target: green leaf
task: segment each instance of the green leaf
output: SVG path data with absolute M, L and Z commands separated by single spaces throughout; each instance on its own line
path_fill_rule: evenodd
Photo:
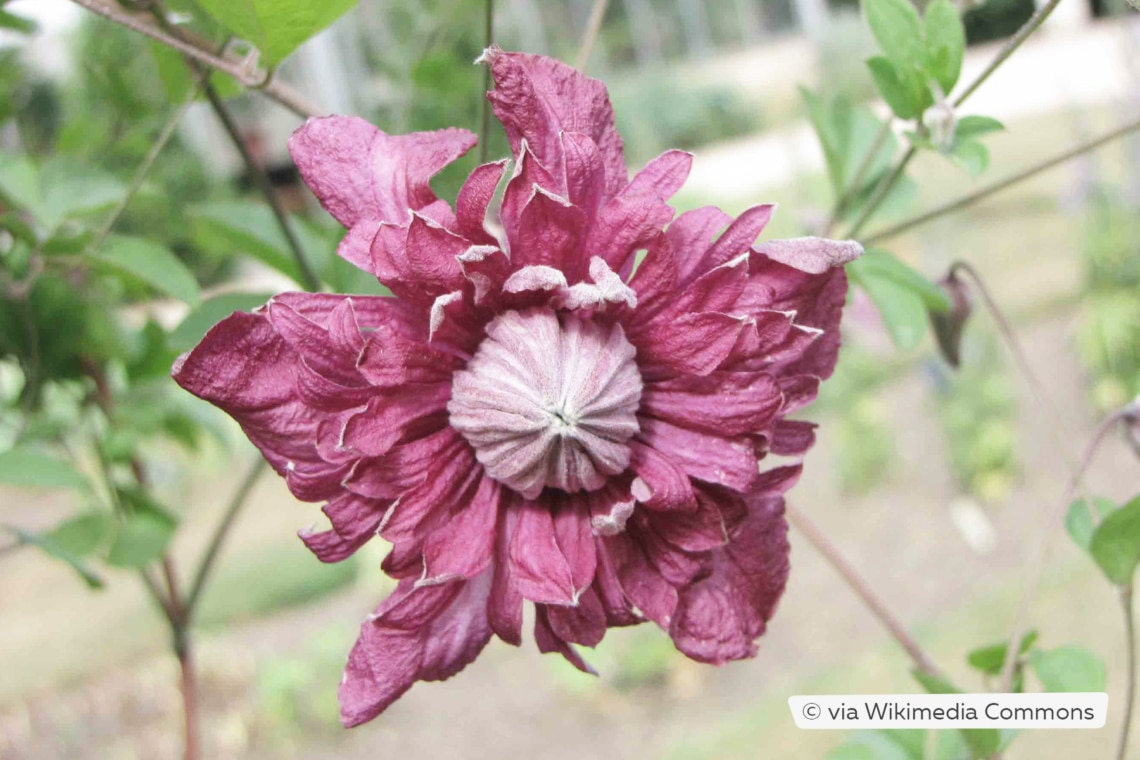
M 120 201 L 126 191 L 122 183 L 114 176 L 64 158 L 58 158 L 44 164 L 41 174 L 41 187 L 42 199 L 36 219 L 48 230 L 53 230 L 68 218 L 111 208 Z
M 1130 584 L 1137 565 L 1140 561 L 1140 495 L 1106 517 L 1095 530 L 1090 540 L 1089 549 L 1093 557 L 1110 580 L 1118 584 Z
M 1084 499 L 1078 499 L 1071 504 L 1066 515 L 1065 521 L 1066 529 L 1075 544 L 1086 552 L 1090 550 L 1090 543 L 1097 526 L 1090 511 L 1090 505 Z M 1117 510 L 1117 506 L 1113 501 L 1099 497 L 1093 499 L 1092 506 L 1097 512 L 1098 522 Z
M 285 237 L 271 209 L 267 205 L 251 202 L 217 202 L 204 204 L 194 208 L 191 214 L 196 224 L 196 234 L 203 248 L 235 248 L 255 258 L 298 283 L 302 282 L 300 271 Z M 321 265 L 330 257 L 331 251 L 326 251 L 326 242 L 320 235 L 296 218 L 291 218 L 292 227 L 309 261 L 318 272 L 325 267 Z
M 199 0 L 199 5 L 225 27 L 236 35 L 249 41 L 259 49 L 263 64 L 275 66 L 309 38 L 327 27 L 356 4 L 359 0 L 324 0 L 317 2 L 310 0 Z
M 922 299 L 925 305 L 931 310 L 941 312 L 949 310 L 952 305 L 948 296 L 943 290 L 896 256 L 880 248 L 869 248 L 857 261 L 862 272 L 889 279 L 911 290 Z
M 896 257 L 883 250 L 873 248 L 867 250 L 862 257 L 848 265 L 848 272 L 855 283 L 862 287 L 875 304 L 895 345 L 904 350 L 913 348 L 920 342 L 928 327 L 927 311 L 944 312 L 950 308 L 949 299 L 943 291 Z
M 188 96 L 194 81 L 184 58 L 181 53 L 163 44 L 152 42 L 150 45 L 152 54 L 155 60 L 157 73 L 163 85 L 168 101 L 175 103 L 183 102 Z M 243 86 L 229 75 L 215 70 L 210 77 L 210 82 L 221 98 L 234 97 L 243 91 Z M 201 93 L 198 98 L 205 97 Z
M 846 134 L 836 122 L 833 113 L 833 105 L 824 101 L 816 94 L 801 86 L 800 91 L 806 106 L 809 119 L 821 144 L 833 191 L 837 196 L 842 195 L 845 186 L 844 179 L 846 157 Z
M 237 311 L 250 311 L 257 307 L 265 304 L 273 295 L 265 293 L 228 293 L 219 295 L 203 301 L 199 307 L 188 315 L 169 336 L 169 346 L 178 353 L 185 352 L 197 345 L 209 330 L 220 321 Z
M 54 528 L 45 538 L 75 557 L 84 557 L 96 550 L 114 530 L 114 522 L 109 514 L 97 512 L 89 512 L 69 519 Z
M 907 0 L 864 0 L 864 11 L 869 26 L 882 51 L 904 76 L 915 70 L 921 70 L 925 62 L 925 53 L 920 18 L 913 4 Z
M 99 575 L 92 571 L 81 558 L 74 555 L 64 547 L 56 543 L 47 535 L 30 533 L 13 527 L 8 527 L 9 532 L 14 536 L 19 543 L 37 548 L 54 558 L 62 561 L 69 565 L 87 584 L 91 588 L 100 588 L 104 585 Z
M 903 119 L 911 119 L 921 115 L 922 94 L 921 89 L 916 90 L 913 84 L 915 80 L 911 77 L 903 77 L 889 60 L 883 57 L 873 57 L 866 62 L 870 70 L 876 86 L 880 94 L 896 116 Z
M 1037 649 L 1030 657 L 1031 666 L 1047 692 L 1103 692 L 1106 687 L 1106 669 L 1103 660 L 1096 654 L 1083 648 L 1069 645 L 1046 651 Z
M 148 509 L 135 511 L 120 528 L 107 556 L 107 563 L 117 567 L 137 568 L 141 567 L 163 555 L 176 529 L 176 522 L 163 512 Z
M 849 264 L 848 271 L 855 283 L 862 287 L 875 305 L 893 341 L 898 348 L 908 350 L 918 345 L 926 331 L 927 325 L 927 313 L 922 301 L 913 291 L 891 280 L 870 275 L 865 276 L 853 271 Z
M 1007 642 L 1002 642 L 972 650 L 967 657 L 968 663 L 974 668 L 988 675 L 999 675 L 1003 667 L 1007 649 Z M 1030 631 L 1022 637 L 1019 649 L 1019 655 L 1023 655 L 1031 648 L 1038 638 L 1038 632 Z
M 950 159 L 973 177 L 979 176 L 989 165 L 989 151 L 982 143 L 971 140 L 956 140 L 954 145 L 949 155 Z
M 924 23 L 927 55 L 927 71 L 939 84 L 944 94 L 949 94 L 958 80 L 962 66 L 965 44 L 965 31 L 958 11 L 949 0 L 936 0 L 926 7 Z
M 65 488 L 85 489 L 89 486 L 87 479 L 67 463 L 35 449 L 20 446 L 0 453 L 0 484 L 24 487 Z
M 955 137 L 959 140 L 967 140 L 997 131 L 1002 131 L 1006 128 L 999 120 L 989 117 L 977 115 L 970 115 L 959 118 L 955 128 Z
M 96 261 L 118 271 L 127 273 L 140 279 L 158 290 L 193 306 L 198 305 L 200 298 L 199 287 L 191 271 L 164 245 L 147 239 L 127 236 L 111 236 L 98 251 L 90 256 Z
M 37 217 L 40 211 L 40 175 L 38 167 L 28 158 L 22 155 L 0 154 L 0 199 L 4 200 L 6 205 L 27 210 Z

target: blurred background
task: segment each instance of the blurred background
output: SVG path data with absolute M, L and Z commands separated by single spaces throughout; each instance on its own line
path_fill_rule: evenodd
M 850 302 L 840 366 L 809 415 L 823 426 L 792 500 L 816 519 L 961 686 L 980 690 L 985 684 L 965 663 L 968 650 L 1005 639 L 1024 580 L 1024 568 L 1096 419 L 1140 393 L 1140 141 L 1133 137 L 1061 166 L 984 202 L 891 240 L 890 250 L 934 279 L 959 257 L 974 263 L 1012 319 L 1062 428 L 1060 442 L 984 312 L 974 314 L 956 373 L 939 360 L 929 336 L 907 351 L 896 348 L 861 291 Z M 790 585 L 756 659 L 716 669 L 687 661 L 652 627 L 614 630 L 589 658 L 602 676 L 584 677 L 558 660 L 496 642 L 460 678 L 416 687 L 378 720 L 347 733 L 337 721 L 336 688 L 358 625 L 387 591 L 376 544 L 341 565 L 321 566 L 294 534 L 323 518 L 270 474 L 260 479 L 226 546 L 203 602 L 197 641 L 206 758 L 594 758 L 822 758 L 846 737 L 795 729 L 785 702 L 790 694 L 915 692 L 906 658 L 833 572 L 794 532 Z M 692 177 L 676 201 L 679 209 L 717 203 L 732 214 L 761 201 L 781 206 L 767 237 L 819 230 L 829 205 L 822 153 L 807 123 L 799 85 L 883 112 L 864 62 L 875 46 L 854 2 L 839 0 L 613 0 L 588 70 L 608 83 L 632 167 L 673 146 L 696 153 Z M 90 592 L 66 565 L 11 546 L 0 552 L 0 759 L 173 758 L 181 755 L 181 707 L 166 629 L 132 573 L 110 568 L 105 589 Z M 64 0 L 10 0 L 1 9 L 32 22 L 0 33 L 0 150 L 129 180 L 161 129 L 180 86 L 177 58 Z M 1122 0 L 1064 0 L 1042 29 L 972 98 L 966 111 L 996 117 L 1008 128 L 988 141 L 993 158 L 987 179 L 972 179 L 939 157 L 924 153 L 880 222 L 905 218 L 1079 143 L 1140 111 L 1140 15 Z M 390 133 L 457 125 L 478 131 L 483 3 L 470 0 L 364 1 L 288 59 L 278 73 L 326 111 L 363 115 Z M 282 244 L 238 157 L 206 104 L 194 104 L 119 225 L 125 232 L 164 239 L 209 293 L 274 291 L 297 287 L 258 261 Z M 232 426 L 190 397 L 168 394 L 160 407 L 139 406 L 139 415 L 190 419 L 204 430 L 189 446 L 148 438 L 146 454 L 155 490 L 182 524 L 171 548 L 175 558 L 196 558 L 254 452 Z M 1031 615 L 1043 645 L 1078 644 L 1099 653 L 1108 665 L 1109 727 L 1119 725 L 1124 651 L 1116 599 L 1088 558 L 1059 537 Z M 246 144 L 300 218 L 306 246 L 328 260 L 339 233 L 299 183 L 284 146 L 299 118 L 266 100 L 244 95 L 232 100 Z M 589 0 L 499 0 L 495 36 L 499 45 L 573 60 L 592 4 Z M 992 0 L 963 8 L 969 45 L 963 80 L 980 70 L 1035 8 L 1032 0 Z M 74 497 L 55 490 L 0 488 L 0 522 L 44 531 L 74 512 Z M 1027 732 L 1007 758 L 1108 757 L 1115 732 Z M 1137 493 L 1140 466 L 1122 441 L 1110 440 L 1089 473 L 1089 492 L 1123 500 Z M 0 357 L 0 451 L 18 437 L 16 363 Z M 146 312 L 174 334 L 187 308 L 172 301 L 146 304 Z M 450 198 L 473 163 L 473 155 L 437 179 L 439 195 Z M 346 293 L 375 288 L 346 268 L 327 279 Z M 57 425 L 69 425 L 67 393 L 50 402 Z M 93 311 L 79 340 L 99 340 Z M 496 132 L 492 155 L 505 154 L 505 140 Z

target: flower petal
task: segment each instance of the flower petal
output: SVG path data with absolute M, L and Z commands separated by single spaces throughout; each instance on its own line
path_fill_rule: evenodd
M 563 132 L 577 132 L 588 136 L 598 148 L 606 171 L 606 196 L 611 197 L 627 185 L 628 177 L 624 162 L 621 138 L 614 125 L 614 114 L 603 82 L 585 76 L 571 66 L 542 56 L 518 53 L 506 53 L 496 47 L 484 52 L 482 60 L 490 65 L 496 88 L 488 96 L 497 118 L 503 125 L 512 149 L 517 155 L 524 139 L 540 162 L 551 170 L 562 165 L 562 144 L 558 136 Z
M 475 135 L 465 130 L 451 128 L 432 132 L 421 132 L 398 136 L 388 135 L 364 120 L 356 117 L 329 116 L 309 119 L 289 139 L 289 150 L 305 181 L 327 210 L 345 227 L 352 227 L 361 221 L 406 223 L 410 211 L 421 210 L 438 200 L 430 186 L 429 179 L 470 149 L 477 141 Z
M 486 620 L 486 599 L 490 583 L 489 572 L 475 579 L 417 588 L 408 580 L 403 581 L 372 617 L 362 625 L 360 636 L 350 654 L 338 695 L 341 707 L 341 718 L 346 728 L 359 725 L 376 717 L 418 680 L 443 680 L 458 672 L 477 657 L 490 638 L 491 632 Z
M 518 501 L 509 508 L 517 512 L 518 520 L 510 545 L 508 556 L 515 585 L 524 598 L 540 604 L 562 604 L 573 605 L 576 601 L 576 591 L 572 566 L 559 545 L 551 512 L 547 505 L 524 501 Z
M 789 569 L 787 533 L 783 500 L 779 497 L 753 497 L 747 518 L 729 544 L 713 551 L 713 573 L 683 590 L 669 631 L 679 649 L 694 660 L 716 664 L 754 656 L 757 650 L 755 639 L 763 633 L 785 586 Z

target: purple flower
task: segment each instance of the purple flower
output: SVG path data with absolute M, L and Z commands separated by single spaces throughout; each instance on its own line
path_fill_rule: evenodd
M 690 658 L 715 664 L 751 656 L 784 588 L 789 565 L 782 495 L 800 476 L 799 463 L 759 470 L 766 454 L 799 457 L 813 444 L 813 424 L 786 417 L 809 402 L 835 365 L 846 282 L 841 266 L 861 253 L 859 244 L 808 238 L 754 244 L 774 207 L 751 207 L 734 220 L 713 206 L 675 215 L 667 202 L 687 178 L 692 156 L 669 150 L 629 179 L 605 86 L 552 59 L 491 49 L 484 56 L 497 85 L 489 97 L 515 156 L 495 223 L 487 215 L 508 162 L 487 163 L 471 172 L 453 207 L 433 194 L 428 179 L 475 145 L 475 135 L 456 129 L 391 137 L 356 117 L 312 118 L 293 135 L 289 148 L 304 178 L 327 210 L 349 230 L 337 252 L 387 285 L 397 298 L 284 293 L 253 314 L 236 313 L 218 325 L 173 368 L 177 383 L 232 415 L 300 500 L 322 502 L 333 529 L 300 535 L 322 562 L 342 561 L 377 534 L 393 545 L 382 566 L 399 585 L 363 625 L 339 690 L 343 722 L 351 727 L 374 718 L 418 680 L 446 680 L 474 659 L 493 635 L 519 645 L 524 599 L 534 603 L 536 645 L 590 672 L 574 645 L 596 646 L 608 628 L 654 621 Z

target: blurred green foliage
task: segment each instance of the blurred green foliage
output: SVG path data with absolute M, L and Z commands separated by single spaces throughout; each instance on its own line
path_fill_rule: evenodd
M 1095 191 L 1090 199 L 1084 222 L 1084 296 L 1082 300 L 1078 340 L 1080 355 L 1091 375 L 1092 395 L 1095 404 L 1104 412 L 1118 408 L 1140 394 L 1140 218 L 1134 205 L 1127 202 L 1119 191 L 1106 186 Z
M 935 365 L 940 378 L 935 402 L 948 445 L 951 469 L 958 486 L 964 492 L 990 504 L 1007 499 L 1019 473 L 1016 432 L 1017 406 L 1015 394 L 1001 358 L 1000 347 L 992 335 L 978 332 L 976 325 L 973 334 L 968 335 L 963 347 L 963 358 L 959 369 L 951 373 L 942 364 Z

